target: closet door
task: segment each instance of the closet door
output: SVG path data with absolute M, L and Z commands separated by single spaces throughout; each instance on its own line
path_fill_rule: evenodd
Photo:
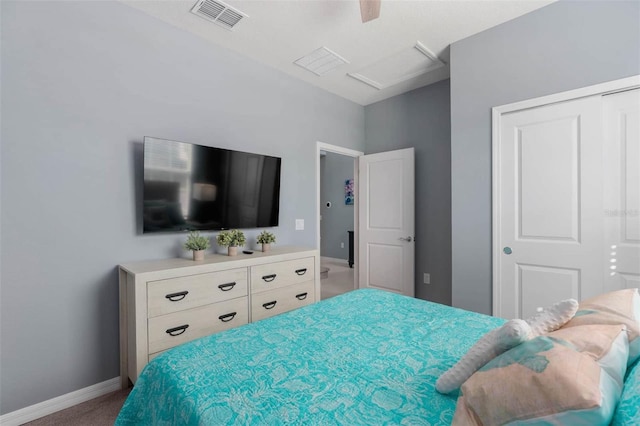
M 640 287 L 640 89 L 603 96 L 605 143 L 603 158 L 605 170 L 604 177 L 604 218 L 605 232 L 604 279 L 607 289 L 616 289 Z
M 497 190 L 498 228 L 497 239 L 493 244 L 499 244 L 500 254 L 494 253 L 498 258 L 495 315 L 507 318 L 529 317 L 543 307 L 567 298 L 581 299 L 600 294 L 603 289 L 603 260 L 602 111 L 601 95 L 514 112 L 502 115 L 497 156 Z

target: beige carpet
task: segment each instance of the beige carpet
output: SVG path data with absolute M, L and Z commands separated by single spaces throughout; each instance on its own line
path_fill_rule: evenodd
M 36 420 L 25 424 L 31 426 L 82 426 L 86 425 L 99 426 L 112 426 L 131 388 L 126 390 L 114 392 Z M 354 290 L 354 269 L 349 268 L 347 261 L 337 261 L 333 259 L 322 258 L 322 266 L 329 267 L 328 278 L 321 280 L 321 296 L 322 300 Z
M 97 426 L 113 426 L 119 412 L 131 388 L 125 390 L 113 392 L 108 394 L 41 418 L 25 424 L 32 426 L 82 426 L 86 425 Z

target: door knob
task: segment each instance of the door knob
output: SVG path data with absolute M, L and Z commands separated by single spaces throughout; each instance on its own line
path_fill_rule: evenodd
M 401 237 L 398 239 L 410 242 L 412 241 L 412 237 L 411 236 L 404 238 L 405 237 Z
M 508 255 L 512 254 L 512 250 L 509 246 L 503 248 L 503 252 L 507 255 Z

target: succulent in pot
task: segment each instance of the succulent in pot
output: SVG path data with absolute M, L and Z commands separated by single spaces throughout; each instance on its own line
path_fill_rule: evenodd
M 193 252 L 193 260 L 195 261 L 204 259 L 204 251 L 210 247 L 210 242 L 209 238 L 203 236 L 197 231 L 191 231 L 188 236 L 186 241 L 184 245 L 184 248 Z
M 219 246 L 228 247 L 228 255 L 231 256 L 237 255 L 237 246 L 244 246 L 246 242 L 245 236 L 243 232 L 237 229 L 228 230 L 222 231 L 217 235 L 216 240 Z
M 270 244 L 274 243 L 276 242 L 276 238 L 274 234 L 265 230 L 260 233 L 257 238 L 257 242 L 262 245 L 262 251 L 265 252 L 269 250 L 270 248 Z

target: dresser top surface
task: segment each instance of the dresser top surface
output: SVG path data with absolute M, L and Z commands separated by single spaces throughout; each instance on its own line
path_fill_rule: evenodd
M 306 256 L 318 256 L 318 250 L 313 248 L 307 247 L 284 246 L 276 247 L 272 247 L 268 252 L 253 251 L 253 254 L 243 254 L 240 247 L 237 256 L 230 256 L 212 253 L 206 253 L 203 261 L 194 261 L 189 258 L 175 258 L 143 261 L 120 264 L 120 268 L 132 274 L 141 274 L 172 270 L 177 270 L 185 268 L 191 268 L 195 271 L 200 269 L 204 271 L 211 270 L 250 266 L 273 262 L 283 261 Z

